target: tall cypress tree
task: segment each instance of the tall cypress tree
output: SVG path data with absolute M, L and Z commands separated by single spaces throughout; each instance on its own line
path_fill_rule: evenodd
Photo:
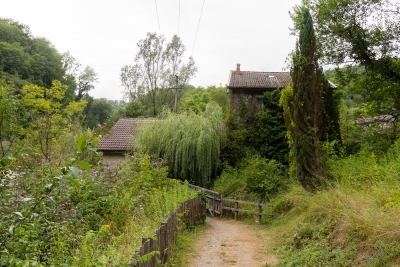
M 292 145 L 293 157 L 295 165 L 296 175 L 302 186 L 307 190 L 313 191 L 326 183 L 326 158 L 321 145 L 321 140 L 323 139 L 324 127 L 323 77 L 322 69 L 318 66 L 318 58 L 319 58 L 313 24 L 309 10 L 305 9 L 303 15 L 303 19 L 300 31 L 300 35 L 292 60 L 291 74 L 292 78 L 292 92 L 286 108 L 285 120 L 292 139 Z

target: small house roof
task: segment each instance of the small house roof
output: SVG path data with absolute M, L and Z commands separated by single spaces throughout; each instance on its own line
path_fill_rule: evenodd
M 136 129 L 141 126 L 152 123 L 156 120 L 154 119 L 149 119 L 127 118 L 120 118 L 117 122 L 111 129 L 109 132 L 110 134 L 105 135 L 101 140 L 97 148 L 97 151 L 104 152 L 104 151 L 115 152 L 124 152 L 132 147 L 135 137 Z
M 232 89 L 238 88 L 245 89 L 270 89 L 283 88 L 287 86 L 291 80 L 290 73 L 288 72 L 267 72 L 245 71 L 239 71 L 239 74 L 237 74 L 237 71 L 231 71 L 227 88 Z

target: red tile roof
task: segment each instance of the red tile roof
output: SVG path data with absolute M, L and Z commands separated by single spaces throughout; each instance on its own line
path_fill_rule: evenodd
M 138 127 L 142 125 L 145 125 L 149 123 L 153 123 L 156 119 L 148 119 L 126 118 L 121 118 L 111 129 L 107 135 L 102 138 L 97 148 L 97 151 L 117 151 L 124 152 L 132 147 L 135 136 L 135 132 Z
M 257 89 L 270 89 L 283 88 L 287 86 L 291 80 L 290 73 L 288 72 L 266 72 L 244 71 L 240 71 L 240 74 L 236 74 L 236 71 L 231 71 L 229 80 L 228 84 L 228 88 L 232 89 L 236 88 Z

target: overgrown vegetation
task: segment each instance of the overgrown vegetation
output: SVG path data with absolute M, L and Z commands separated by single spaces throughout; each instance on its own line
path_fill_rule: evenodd
M 397 197 L 400 192 L 400 188 L 398 184 L 399 174 L 399 145 L 397 141 L 385 157 L 379 158 L 366 147 L 356 155 L 347 158 L 336 160 L 331 160 L 329 164 L 332 174 L 338 180 L 329 189 L 322 191 L 317 194 L 311 194 L 304 191 L 298 186 L 293 186 L 291 190 L 275 200 L 275 221 L 271 222 L 276 241 L 279 246 L 278 250 L 283 256 L 282 260 L 278 266 L 392 266 L 397 265 L 400 257 L 398 247 L 400 236 L 398 230 L 398 220 L 399 201 Z
M 209 186 L 211 182 L 211 178 L 215 177 L 219 167 L 219 160 L 221 147 L 224 140 L 225 129 L 222 123 L 222 110 L 217 104 L 209 103 L 203 113 L 199 114 L 191 112 L 180 114 L 167 114 L 164 120 L 157 121 L 151 126 L 145 128 L 140 132 L 136 142 L 136 149 L 156 157 L 166 160 L 171 176 L 183 180 L 187 180 L 199 186 Z
M 214 184 L 213 189 L 218 192 L 224 197 L 240 197 L 240 199 L 269 200 L 287 187 L 289 183 L 289 179 L 287 173 L 287 167 L 274 160 L 269 161 L 257 155 L 247 157 L 240 162 L 236 168 L 227 166 Z
M 162 160 L 152 160 L 146 155 L 127 156 L 127 160 L 117 167 L 101 166 L 101 156 L 95 150 L 107 126 L 103 124 L 123 103 L 104 99 L 94 99 L 89 94 L 97 80 L 97 73 L 91 67 L 82 67 L 69 52 L 61 54 L 45 38 L 35 38 L 30 34 L 29 27 L 9 19 L 0 19 L 0 222 L 0 266 L 129 266 L 140 260 L 134 256 L 142 241 L 142 237 L 150 237 L 163 221 L 167 219 L 178 204 L 198 194 L 179 181 L 168 179 L 168 171 Z M 116 112 L 115 121 L 121 116 L 135 116 L 143 112 L 141 103 L 129 103 L 123 107 L 123 113 Z
M 0 191 L 2 219 L 0 223 L 0 245 L 1 255 L 0 266 L 128 266 L 136 249 L 140 246 L 142 237 L 151 235 L 161 222 L 165 220 L 180 202 L 192 198 L 196 194 L 177 181 L 166 179 L 167 169 L 154 162 L 150 162 L 149 157 L 129 157 L 118 169 L 90 170 L 89 165 L 81 161 L 73 160 L 60 169 L 51 164 L 46 164 L 34 171 L 26 170 L 14 170 L 6 167 L 18 163 L 14 158 L 4 158 L 1 162 Z M 86 169 L 79 176 L 78 167 Z
M 262 157 L 275 160 L 285 165 L 288 165 L 288 160 L 289 148 L 286 136 L 287 132 L 284 121 L 283 109 L 279 104 L 279 100 L 282 92 L 279 89 L 269 92 L 268 91 L 256 97 L 263 102 L 263 109 L 257 112 L 250 110 L 244 106 L 240 108 L 239 114 L 228 114 L 225 120 L 225 124 L 227 128 L 227 140 L 226 144 L 223 148 L 221 157 L 224 162 L 234 167 L 249 154 L 255 154 L 259 153 Z
M 169 44 L 164 45 L 164 37 L 149 33 L 138 45 L 140 50 L 132 66 L 125 66 L 121 71 L 121 81 L 124 85 L 129 102 L 93 99 L 89 94 L 97 80 L 97 73 L 90 67 L 83 68 L 68 52 L 61 54 L 46 39 L 33 37 L 28 27 L 12 20 L 0 18 L 0 266 L 128 266 L 137 259 L 131 258 L 144 236 L 149 236 L 181 201 L 194 197 L 194 193 L 178 181 L 166 179 L 173 177 L 207 187 L 211 186 L 225 197 L 239 197 L 254 201 L 261 200 L 273 203 L 274 218 L 266 222 L 275 242 L 275 250 L 282 255 L 278 266 L 395 266 L 400 264 L 400 220 L 399 216 L 400 198 L 400 147 L 398 131 L 399 80 L 398 37 L 399 5 L 393 1 L 313 0 L 303 2 L 293 13 L 295 29 L 300 30 L 299 46 L 293 55 L 292 86 L 282 91 L 276 90 L 258 97 L 264 108 L 256 114 L 245 110 L 238 118 L 229 113 L 229 102 L 223 87 L 194 88 L 187 83 L 196 71 L 194 61 L 182 62 L 184 46 L 176 35 Z M 139 135 L 134 152 L 118 168 L 102 166 L 95 148 L 104 130 L 122 117 L 146 117 L 160 114 L 160 120 Z M 340 88 L 334 90 L 318 66 L 321 62 L 339 65 L 325 75 Z M 355 119 L 388 114 L 387 120 L 361 124 Z M 178 115 L 163 110 L 172 110 L 177 73 L 178 80 Z M 159 69 L 151 69 L 151 61 L 159 63 Z M 339 106 L 344 97 L 339 118 Z

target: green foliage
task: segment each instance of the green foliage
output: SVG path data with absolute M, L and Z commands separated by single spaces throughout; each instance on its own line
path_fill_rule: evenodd
M 226 118 L 224 122 L 227 130 L 226 133 L 226 140 L 225 144 L 222 149 L 221 154 L 221 160 L 227 163 L 231 166 L 234 166 L 249 153 L 250 149 L 247 145 L 247 141 L 249 134 L 249 130 L 240 123 L 237 117 L 233 114 L 229 114 L 227 118 Z
M 73 159 L 60 168 L 48 163 L 43 164 L 38 169 L 27 172 L 22 169 L 13 169 L 14 166 L 21 166 L 19 159 L 8 157 L 0 160 L 0 198 L 3 203 L 0 207 L 2 218 L 0 222 L 0 266 L 127 266 L 137 261 L 144 262 L 150 257 L 130 258 L 141 244 L 142 237 L 151 235 L 161 222 L 165 220 L 180 202 L 194 197 L 196 192 L 190 191 L 186 185 L 182 185 L 177 181 L 166 179 L 167 169 L 162 167 L 156 162 L 150 162 L 149 157 L 143 157 L 129 158 L 120 168 L 111 172 L 106 170 L 93 170 L 90 165 L 81 160 Z M 78 159 L 90 151 L 88 136 L 81 136 L 76 145 Z
M 224 127 L 222 123 L 222 115 L 221 108 L 215 104 L 210 103 L 203 114 L 196 114 L 191 112 L 186 114 L 167 114 L 165 120 L 156 121 L 153 125 L 146 128 L 140 133 L 136 140 L 136 147 L 141 150 L 151 155 L 162 158 L 167 161 L 171 176 L 184 180 L 193 181 L 196 185 L 205 186 L 209 185 L 213 177 L 215 177 L 219 164 L 219 160 L 221 145 L 224 139 Z
M 52 80 L 62 80 L 66 71 L 62 66 L 62 57 L 49 41 L 43 38 L 34 38 L 31 34 L 28 26 L 19 23 L 10 19 L 0 19 L 0 65 L 2 72 L 2 76 L 11 82 L 22 80 L 28 80 L 32 83 L 42 86 L 49 87 Z
M 254 114 L 250 111 L 243 111 L 239 117 L 231 114 L 226 118 L 225 123 L 227 127 L 227 140 L 226 145 L 223 149 L 222 154 L 222 160 L 227 162 L 229 165 L 234 166 L 249 153 L 256 151 L 264 158 L 276 160 L 281 163 L 287 165 L 289 149 L 286 136 L 287 131 L 284 123 L 283 108 L 278 105 L 281 93 L 278 89 L 270 92 L 266 92 L 262 95 L 257 97 L 263 102 L 263 109 Z
M 337 88 L 333 88 L 326 77 L 324 75 L 322 79 L 323 89 L 323 98 L 324 110 L 323 129 L 321 141 L 336 142 L 336 150 L 339 151 L 342 143 L 340 127 L 339 123 L 340 117 L 340 111 L 341 101 L 343 96 L 343 92 Z
M 138 51 L 134 61 L 134 65 L 127 65 L 122 67 L 120 78 L 125 90 L 124 93 L 127 99 L 131 100 L 135 98 L 140 99 L 143 104 L 147 103 L 146 109 L 151 111 L 150 116 L 157 116 L 165 105 L 171 104 L 165 100 L 171 99 L 172 93 L 171 88 L 181 88 L 189 82 L 190 78 L 192 78 L 197 70 L 193 58 L 189 58 L 188 63 L 183 63 L 182 58 L 186 49 L 179 37 L 176 34 L 169 43 L 165 44 L 165 39 L 163 35 L 159 36 L 155 33 L 147 33 L 146 38 L 141 40 L 137 43 Z M 175 75 L 179 76 L 177 85 Z
M 77 118 L 77 117 L 86 105 L 86 101 L 71 102 L 66 105 L 63 105 L 63 101 L 66 89 L 66 86 L 55 80 L 52 83 L 52 87 L 50 88 L 41 87 L 33 84 L 24 86 L 22 90 L 24 104 L 30 112 L 31 119 L 33 119 L 30 124 L 30 131 L 28 132 L 28 136 L 33 144 L 39 150 L 46 160 L 50 160 L 50 151 L 57 141 L 58 137 L 64 132 L 68 131 L 72 124 L 72 120 Z
M 279 236 L 277 240 L 278 250 L 283 256 L 278 266 L 392 266 L 397 264 L 400 258 L 398 247 L 400 240 L 399 226 L 400 164 L 400 146 L 397 140 L 383 157 L 374 153 L 368 145 L 364 146 L 358 154 L 347 157 L 328 160 L 330 172 L 337 182 L 332 183 L 330 187 L 315 194 L 310 194 L 298 186 L 294 186 L 286 193 L 273 200 L 275 216 L 275 220 L 271 222 L 269 229 L 273 228 Z
M 132 99 L 127 103 L 123 102 L 119 104 L 119 105 L 114 108 L 113 112 L 106 122 L 107 124 L 107 129 L 111 129 L 112 126 L 121 118 L 136 118 L 147 117 L 149 111 L 145 111 L 146 107 L 140 100 L 136 99 Z
M 109 119 L 112 114 L 114 109 L 112 105 L 104 98 L 99 99 L 95 99 L 89 96 L 87 96 L 83 99 L 88 103 L 83 112 L 86 116 L 84 120 L 86 125 L 91 129 L 97 128 L 98 125 L 103 125 Z
M 5 157 L 9 152 L 12 147 L 14 142 L 19 138 L 23 131 L 21 125 L 24 121 L 25 117 L 23 114 L 23 107 L 22 103 L 18 98 L 14 96 L 13 91 L 11 87 L 7 85 L 2 85 L 0 82 L 0 157 Z
M 225 118 L 228 114 L 229 110 L 229 102 L 228 97 L 226 92 L 226 88 L 220 87 L 210 86 L 206 88 L 201 87 L 194 89 L 186 89 L 183 96 L 179 102 L 179 112 L 186 112 L 190 110 L 196 113 L 200 113 L 205 111 L 206 105 L 212 101 L 216 102 L 222 109 Z
M 220 177 L 214 182 L 214 190 L 220 193 L 225 197 L 234 197 L 239 196 L 243 197 L 254 196 L 258 199 L 267 200 L 276 195 L 287 187 L 289 181 L 288 179 L 286 167 L 274 160 L 269 160 L 264 159 L 259 156 L 254 156 L 243 159 L 237 168 L 228 167 L 224 169 Z
M 195 93 L 192 93 L 189 95 L 184 96 L 180 101 L 180 105 L 179 110 L 185 112 L 192 111 L 196 113 L 197 114 L 204 112 L 206 108 L 206 106 L 211 100 L 211 93 L 206 91 L 199 91 Z
M 333 241 L 332 229 L 330 225 L 317 224 L 299 223 L 296 227 L 296 233 L 292 239 L 288 238 L 285 246 L 281 247 L 281 251 L 285 250 L 290 253 L 288 256 L 281 260 L 277 266 L 350 266 L 351 260 L 356 254 L 354 247 L 350 246 L 343 249 L 337 248 L 334 246 Z
M 255 114 L 254 125 L 250 126 L 250 136 L 249 141 L 255 150 L 256 149 L 262 157 L 275 160 L 283 164 L 288 165 L 288 159 L 289 149 L 286 134 L 286 129 L 284 120 L 283 109 L 279 104 L 279 101 L 281 94 L 280 90 L 275 90 L 270 92 L 266 92 L 258 98 L 263 101 L 263 109 Z
M 98 81 L 98 77 L 97 74 L 94 69 L 89 66 L 87 66 L 79 75 L 77 78 L 77 89 L 75 101 L 79 101 L 85 97 L 87 97 L 90 90 L 94 89 L 94 83 Z
M 322 62 L 340 67 L 361 67 L 362 72 L 355 76 L 348 76 L 350 83 L 357 84 L 359 90 L 365 90 L 363 97 L 376 103 L 379 109 L 388 110 L 392 108 L 399 110 L 399 89 L 398 85 L 400 77 L 398 51 L 397 44 L 399 40 L 399 3 L 395 1 L 377 0 L 332 0 L 326 1 L 313 0 L 309 1 L 302 1 L 302 6 L 296 6 L 292 17 L 295 23 L 295 30 L 299 30 L 302 10 L 306 7 L 310 9 L 315 19 L 315 26 L 321 49 Z
M 202 237 L 202 236 L 209 225 L 205 223 L 204 225 L 196 226 L 195 228 L 187 229 L 182 235 L 178 235 L 176 243 L 173 248 L 173 250 L 167 266 L 171 267 L 174 266 L 188 266 L 192 261 L 191 252 L 196 252 L 195 245 L 197 240 Z
M 303 20 L 301 25 L 299 42 L 292 56 L 292 65 L 291 69 L 292 83 L 287 91 L 292 90 L 292 93 L 285 92 L 282 97 L 282 102 L 284 110 L 286 127 L 287 127 L 293 140 L 292 144 L 293 158 L 297 178 L 305 189 L 312 191 L 321 186 L 326 185 L 326 172 L 325 155 L 322 149 L 321 142 L 323 138 L 324 122 L 323 124 L 324 107 L 322 91 L 323 74 L 318 65 L 318 61 L 317 45 L 314 32 L 312 18 L 307 8 L 303 13 Z

